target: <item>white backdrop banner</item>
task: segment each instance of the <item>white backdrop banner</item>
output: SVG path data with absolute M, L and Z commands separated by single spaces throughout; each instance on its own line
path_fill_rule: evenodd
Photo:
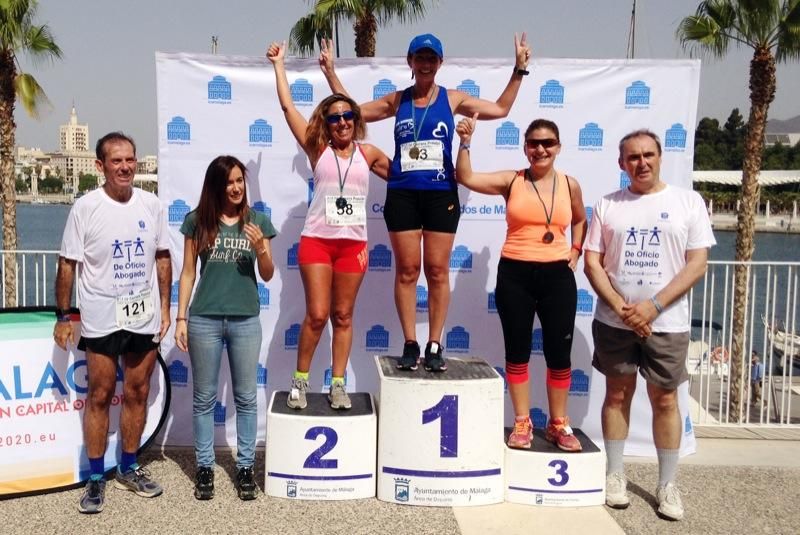
M 273 281 L 259 284 L 264 335 L 259 373 L 259 412 L 264 416 L 271 391 L 287 389 L 295 363 L 299 329 L 304 315 L 304 297 L 297 264 L 297 245 L 312 191 L 309 162 L 288 129 L 277 100 L 272 66 L 265 58 L 156 53 L 159 139 L 159 197 L 168 207 L 176 282 L 181 269 L 183 240 L 178 230 L 186 213 L 197 205 L 207 163 L 220 154 L 234 154 L 248 166 L 248 197 L 253 208 L 268 213 L 279 233 L 271 242 L 277 269 Z M 519 169 L 526 165 L 522 147 L 524 130 L 533 119 L 546 118 L 557 122 L 563 147 L 556 166 L 580 181 L 588 214 L 599 197 L 629 183 L 617 163 L 619 139 L 628 132 L 645 126 L 660 135 L 664 147 L 662 178 L 669 183 L 690 188 L 700 68 L 700 61 L 535 59 L 508 118 L 480 123 L 472 142 L 472 159 L 475 170 Z M 459 189 L 462 215 L 450 264 L 452 299 L 444 333 L 445 356 L 481 356 L 503 373 L 504 357 L 501 328 L 494 301 L 496 269 L 506 230 L 504 200 Z M 369 267 L 356 304 L 352 355 L 347 372 L 347 390 L 377 393 L 378 383 L 373 354 L 401 354 L 404 341 L 393 303 L 394 260 L 382 215 L 386 185 L 376 177 L 368 196 Z M 579 291 L 575 337 L 572 351 L 573 375 L 569 411 L 573 423 L 601 445 L 600 410 L 605 382 L 591 367 L 592 344 L 590 326 L 597 298 L 583 274 L 581 263 L 576 274 Z M 365 102 L 410 85 L 410 73 L 404 57 L 338 60 L 337 73 L 356 101 Z M 494 101 L 499 96 L 511 75 L 512 59 L 447 58 L 437 78 L 440 85 Z M 188 355 L 174 348 L 172 333 L 161 344 L 174 389 L 170 418 L 160 438 L 166 444 L 192 445 L 191 406 L 191 373 Z M 330 92 L 315 60 L 289 59 L 287 69 L 293 100 L 305 117 Z M 649 407 L 643 381 L 639 384 L 626 454 L 653 455 Z M 541 333 L 536 323 L 531 351 L 531 413 L 536 427 L 543 427 L 547 417 Z M 235 445 L 235 422 L 228 368 L 223 364 L 216 416 L 218 445 Z M 327 391 L 330 379 L 330 336 L 325 333 L 319 345 L 309 379 L 314 390 Z M 393 154 L 393 120 L 368 125 L 368 141 Z M 417 286 L 418 340 L 427 342 L 427 291 L 424 275 Z M 681 387 L 680 405 L 685 428 L 682 453 L 694 452 L 695 443 L 688 412 L 688 390 Z M 259 445 L 264 443 L 266 416 L 259 418 Z M 511 402 L 506 403 L 506 422 L 512 422 Z M 177 282 L 173 283 L 172 302 L 177 304 Z

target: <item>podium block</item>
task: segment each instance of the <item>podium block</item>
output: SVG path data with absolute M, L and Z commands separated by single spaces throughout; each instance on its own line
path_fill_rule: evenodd
M 266 439 L 266 470 L 265 491 L 268 496 L 312 500 L 342 500 L 375 497 L 375 463 L 377 432 L 377 419 L 372 397 L 367 393 L 350 393 L 352 404 L 351 410 L 331 410 L 326 394 L 307 393 L 308 407 L 299 411 L 286 407 L 288 392 L 273 392 L 269 406 Z
M 426 506 L 459 506 L 495 504 L 503 501 L 503 477 L 504 447 L 502 442 L 503 394 L 503 380 L 492 367 L 480 359 L 447 359 L 448 370 L 443 373 L 426 372 L 422 366 L 415 372 L 398 370 L 395 357 L 377 356 L 376 362 L 380 379 L 378 461 L 378 499 L 395 503 Z
M 535 429 L 533 446 L 531 450 L 505 448 L 505 479 L 506 483 L 505 498 L 507 502 L 532 505 L 557 506 L 587 506 L 602 505 L 605 501 L 605 455 L 581 430 L 573 428 L 574 433 L 583 447 L 583 451 L 578 453 L 564 452 L 546 440 L 544 430 Z M 511 428 L 506 428 L 505 433 L 506 439 L 511 432 Z

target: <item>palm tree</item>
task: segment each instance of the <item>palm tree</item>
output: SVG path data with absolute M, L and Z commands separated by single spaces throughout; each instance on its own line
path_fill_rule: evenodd
M 765 129 L 769 107 L 774 98 L 776 83 L 776 63 L 800 58 L 800 0 L 708 0 L 700 3 L 695 14 L 682 20 L 677 31 L 677 36 L 684 47 L 708 53 L 716 57 L 723 57 L 731 44 L 754 49 L 749 71 L 750 108 L 746 131 L 741 194 L 741 208 L 737 217 L 736 261 L 751 261 L 754 249 L 754 217 L 759 194 L 758 173 L 761 168 Z M 738 265 L 735 271 L 732 337 L 731 382 L 729 412 L 733 421 L 740 421 L 743 414 L 743 354 L 745 331 L 746 304 L 749 270 L 745 265 Z
M 33 21 L 37 8 L 38 0 L 0 0 L 0 193 L 3 211 L 3 250 L 17 250 L 16 213 L 16 198 L 14 174 L 15 157 L 14 153 L 15 135 L 14 109 L 17 98 L 29 115 L 36 117 L 41 104 L 47 102 L 45 93 L 33 76 L 22 71 L 18 59 L 18 54 L 23 53 L 35 60 L 59 58 L 62 54 L 47 25 L 36 25 Z M 17 306 L 16 285 L 16 255 L 11 253 L 3 256 L 4 266 L 5 306 Z
M 333 29 L 340 20 L 352 20 L 355 37 L 355 51 L 357 57 L 373 57 L 375 53 L 375 44 L 378 27 L 396 19 L 403 23 L 414 21 L 424 17 L 426 8 L 426 0 L 315 0 L 314 6 L 311 12 L 296 23 L 290 31 L 290 45 L 293 50 L 304 55 L 312 55 L 321 38 L 333 38 Z

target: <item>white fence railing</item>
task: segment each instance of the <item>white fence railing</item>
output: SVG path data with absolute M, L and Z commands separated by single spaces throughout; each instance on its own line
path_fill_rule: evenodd
M 794 366 L 800 366 L 800 337 L 797 332 L 798 318 L 798 276 L 800 272 L 800 262 L 741 262 L 710 261 L 706 275 L 692 290 L 690 314 L 693 319 L 692 339 L 687 357 L 687 365 L 690 373 L 691 415 L 695 425 L 768 425 L 779 424 L 797 426 L 800 422 L 800 375 Z M 730 401 L 733 383 L 730 371 L 730 362 L 733 333 L 734 272 L 737 265 L 746 265 L 748 279 L 744 333 L 744 361 L 739 371 L 740 383 L 739 396 L 744 402 L 731 413 Z M 752 355 L 757 355 L 763 370 L 763 381 L 753 381 Z
M 747 310 L 744 333 L 744 355 L 757 353 L 763 366 L 763 378 L 760 398 L 755 396 L 752 378 L 752 368 L 749 357 L 740 370 L 741 383 L 740 398 L 745 400 L 737 417 L 731 414 L 728 401 L 731 395 L 730 359 L 732 343 L 734 272 L 737 262 L 710 261 L 706 275 L 693 289 L 690 298 L 690 316 L 693 320 L 692 337 L 687 357 L 687 366 L 690 373 L 691 416 L 694 423 L 701 425 L 800 425 L 800 333 L 797 328 L 799 321 L 798 282 L 800 275 L 800 262 L 756 262 L 742 263 L 748 270 Z M 54 306 L 54 288 L 58 251 L 18 250 L 16 258 L 18 306 Z M 0 249 L 0 273 L 7 269 L 4 251 Z M 4 278 L 0 277 L 2 307 L 6 307 Z

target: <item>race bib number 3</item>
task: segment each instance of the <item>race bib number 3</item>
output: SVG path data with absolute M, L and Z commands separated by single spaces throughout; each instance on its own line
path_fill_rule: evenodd
M 116 302 L 116 322 L 117 326 L 123 328 L 129 326 L 144 324 L 152 318 L 155 310 L 154 308 L 150 289 L 146 289 L 137 294 L 117 297 Z
M 401 152 L 401 170 L 405 172 L 419 170 L 439 170 L 444 168 L 443 146 L 441 141 L 435 140 L 420 141 L 403 143 L 400 148 Z
M 326 196 L 325 200 L 326 223 L 332 226 L 345 226 L 366 225 L 366 196 L 346 196 L 340 197 L 346 201 L 337 205 L 338 196 Z

